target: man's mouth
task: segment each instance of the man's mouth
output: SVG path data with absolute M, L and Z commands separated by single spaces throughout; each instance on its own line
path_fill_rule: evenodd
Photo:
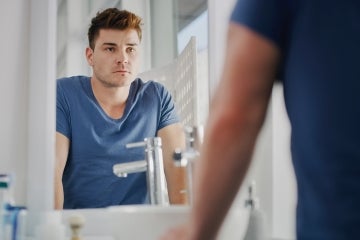
M 114 73 L 120 73 L 124 74 L 127 73 L 131 73 L 129 71 L 125 70 L 116 70 L 118 71 L 114 71 Z

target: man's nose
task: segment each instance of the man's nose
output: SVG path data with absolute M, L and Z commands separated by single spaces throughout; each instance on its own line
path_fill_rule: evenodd
M 121 53 L 118 54 L 116 62 L 118 64 L 124 63 L 122 64 L 127 63 L 128 63 L 128 58 L 126 53 L 121 52 Z

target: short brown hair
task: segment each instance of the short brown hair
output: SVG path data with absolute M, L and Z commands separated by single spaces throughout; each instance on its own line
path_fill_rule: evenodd
M 119 30 L 134 29 L 137 31 L 140 41 L 142 37 L 142 31 L 141 27 L 142 23 L 142 19 L 138 16 L 133 13 L 126 10 L 120 10 L 116 8 L 109 8 L 101 12 L 98 12 L 95 17 L 91 20 L 91 24 L 88 31 L 88 35 L 89 45 L 92 50 L 95 46 L 95 41 L 98 36 L 101 29 L 117 29 Z

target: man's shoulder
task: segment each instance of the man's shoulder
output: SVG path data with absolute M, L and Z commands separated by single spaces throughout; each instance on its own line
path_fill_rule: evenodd
M 57 89 L 57 94 L 61 95 L 62 96 L 66 96 L 66 98 L 70 97 L 72 98 L 73 97 L 82 95 L 82 93 L 86 93 L 89 91 L 88 89 L 90 85 L 90 78 L 85 76 L 71 76 L 73 77 L 69 77 L 61 78 L 57 79 L 56 87 Z
M 138 89 L 141 91 L 146 92 L 150 91 L 154 92 L 161 93 L 165 91 L 165 92 L 167 91 L 165 86 L 162 83 L 152 80 L 143 81 L 142 79 L 138 78 L 135 81 Z
M 69 86 L 74 86 L 79 85 L 85 82 L 90 80 L 90 78 L 86 76 L 70 76 L 72 77 L 68 77 L 58 78 L 57 81 L 57 85 L 60 86 L 66 87 Z
M 134 82 L 138 85 L 143 86 L 162 86 L 162 84 L 154 80 L 144 80 L 140 78 L 136 78 Z

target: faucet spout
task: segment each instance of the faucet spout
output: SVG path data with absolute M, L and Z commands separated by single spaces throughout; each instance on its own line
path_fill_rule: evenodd
M 128 148 L 141 147 L 145 147 L 145 160 L 142 160 L 124 163 L 116 164 L 113 167 L 113 172 L 116 176 L 121 177 L 127 177 L 128 174 L 133 173 L 142 172 L 146 172 L 147 178 L 147 184 L 149 193 L 150 203 L 160 205 L 169 205 L 166 183 L 162 153 L 162 147 L 161 138 L 157 137 L 154 138 L 147 138 L 142 142 L 130 143 L 125 146 Z
M 139 172 L 143 172 L 147 170 L 147 162 L 144 160 L 140 160 L 138 161 L 130 162 L 118 164 L 115 164 L 113 167 L 113 172 L 116 176 L 121 177 L 127 177 L 128 174 L 133 173 Z

